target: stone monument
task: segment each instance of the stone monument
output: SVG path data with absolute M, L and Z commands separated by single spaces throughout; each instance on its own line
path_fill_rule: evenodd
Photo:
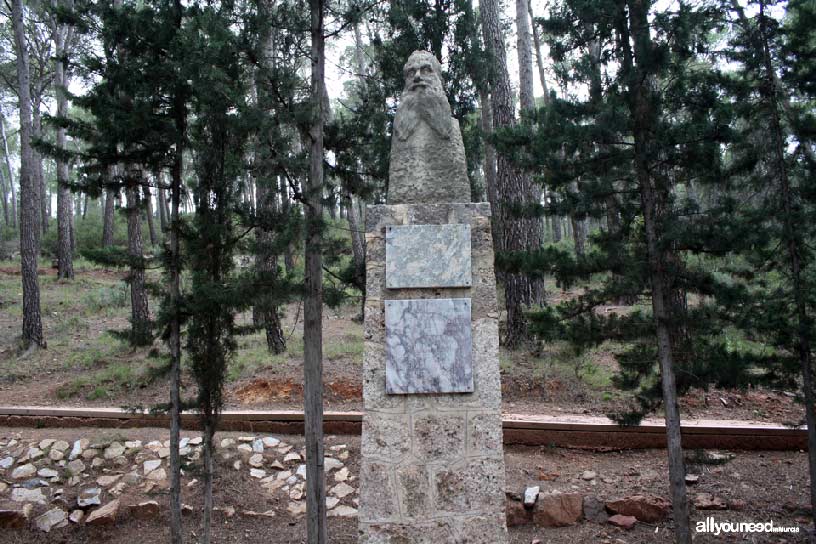
M 506 544 L 500 381 L 498 359 L 498 318 L 489 203 L 471 203 L 461 133 L 443 92 L 439 62 L 428 52 L 413 52 L 404 68 L 405 87 L 395 121 L 387 204 L 368 206 L 366 222 L 367 260 L 367 297 L 365 311 L 364 400 L 361 476 L 360 542 L 364 544 Z

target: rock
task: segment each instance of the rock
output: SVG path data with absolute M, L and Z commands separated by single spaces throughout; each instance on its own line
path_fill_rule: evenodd
M 306 502 L 290 502 L 287 508 L 288 513 L 292 516 L 300 516 L 306 513 Z
M 269 468 L 274 469 L 280 471 L 285 470 L 285 467 L 278 461 L 276 460 L 274 461 L 268 465 Z
M 343 467 L 343 463 L 336 459 L 329 457 L 324 457 L 324 466 L 325 472 L 329 472 L 329 471 Z
M 48 449 L 51 445 L 55 443 L 57 441 L 54 439 L 44 439 L 40 441 L 38 445 L 39 449 L 44 450 Z
M 306 478 L 306 465 L 304 464 L 300 464 L 302 465 L 299 465 L 295 473 L 298 476 L 305 480 Z
M 134 471 L 125 474 L 123 478 L 123 482 L 129 485 L 135 485 L 141 482 L 141 477 L 138 472 L 134 470 Z
M 254 469 L 250 469 L 250 476 L 254 478 L 260 479 L 265 477 L 266 475 L 266 471 L 260 469 L 252 468 Z
M 302 486 L 294 486 L 289 492 L 290 499 L 295 500 L 302 500 L 304 492 Z M 338 501 L 339 503 L 339 498 Z
M 11 476 L 12 479 L 20 479 L 29 478 L 35 475 L 37 471 L 36 467 L 32 464 L 28 463 L 17 467 L 12 471 Z
M 111 460 L 117 457 L 122 456 L 125 452 L 125 447 L 118 442 L 115 442 L 105 449 L 103 456 L 106 460 Z M 88 524 L 90 521 L 89 517 Z
M 73 460 L 78 458 L 82 454 L 83 450 L 87 447 L 88 441 L 84 439 L 80 439 L 75 441 L 71 450 L 68 457 L 69 460 Z
M 344 461 L 348 459 L 349 457 L 349 452 L 347 451 L 342 451 L 338 456 L 339 459 Z
M 245 511 L 241 514 L 246 517 L 264 517 L 269 518 L 277 516 L 274 510 L 268 510 L 264 512 L 257 512 L 250 510 Z
M 144 462 L 143 467 L 143 473 L 146 475 L 161 467 L 163 461 L 159 460 L 149 460 Z
M 19 509 L 0 509 L 0 529 L 14 529 L 25 528 L 28 524 L 29 518 L 33 507 L 31 504 L 27 504 Z
M 601 500 L 594 496 L 589 495 L 584 497 L 583 502 L 583 515 L 586 520 L 597 523 L 606 523 L 609 517 L 606 512 L 604 503 Z
M 345 467 L 335 473 L 334 478 L 336 482 L 344 482 L 348 480 L 349 473 L 348 468 Z
M 572 525 L 576 523 L 581 519 L 583 512 L 583 496 L 576 493 L 555 493 L 539 495 L 538 503 L 533 512 L 533 521 L 536 525 L 546 527 L 562 527 Z
M 241 469 L 242 463 L 240 460 L 236 460 L 233 464 L 233 467 L 236 471 Z
M 263 464 L 264 459 L 262 455 L 258 453 L 257 453 L 255 454 L 254 454 L 249 458 L 248 463 L 251 467 L 255 467 L 258 468 L 264 465 Z
M 0 494 L 5 492 L 8 488 L 10 486 L 4 482 L 0 481 Z
M 290 477 L 292 476 L 291 471 L 286 470 L 280 472 L 276 475 L 276 479 L 281 480 L 286 480 Z
M 157 453 L 160 459 L 168 458 L 170 454 L 170 450 L 171 449 L 163 447 L 159 449 Z
M 596 472 L 589 470 L 585 471 L 581 474 L 581 479 L 587 481 L 589 481 L 595 479 L 597 475 Z
M 113 525 L 115 522 L 116 516 L 118 512 L 120 502 L 118 498 L 93 511 L 87 518 L 86 525 L 98 526 L 109 525 Z
M 240 442 L 249 443 L 253 442 L 256 438 L 253 436 L 239 436 L 237 440 Z
M 536 486 L 532 487 L 527 487 L 524 492 L 523 504 L 527 509 L 532 509 L 536 502 L 538 498 L 540 490 L 540 486 Z
M 264 446 L 270 448 L 278 446 L 280 444 L 280 440 L 276 438 L 272 437 L 264 437 L 262 440 Z
M 340 499 L 333 497 L 326 497 L 326 506 L 327 510 L 330 510 L 339 504 L 340 500 Z
M 37 475 L 42 478 L 56 478 L 60 475 L 56 470 L 49 468 L 45 467 L 38 470 Z
M 220 448 L 225 449 L 235 444 L 235 440 L 230 438 L 225 438 L 221 440 L 220 444 Z
M 48 457 L 53 461 L 59 461 L 63 459 L 65 455 L 63 451 L 57 450 L 52 448 L 49 452 L 49 453 Z
M 11 495 L 11 501 L 18 502 L 35 503 L 45 505 L 46 503 L 46 498 L 40 488 L 35 489 L 17 488 L 13 488 Z
M 7 456 L 7 457 L 0 459 L 0 469 L 4 470 L 10 468 L 14 463 L 14 458 L 10 456 Z
M 627 530 L 631 530 L 637 522 L 636 517 L 617 514 L 612 516 L 608 520 L 608 522 L 613 525 Z
M 77 510 L 72 511 L 68 518 L 71 523 L 79 524 L 83 519 L 85 515 L 83 510 L 75 509 Z
M 189 444 L 194 446 L 201 445 L 203 442 L 203 438 L 200 436 L 196 436 L 198 437 L 194 437 L 189 440 Z
M 60 508 L 53 508 L 34 519 L 35 524 L 38 529 L 47 533 L 53 528 L 67 525 L 67 516 L 65 511 Z
M 101 488 L 87 488 L 80 492 L 77 498 L 77 503 L 80 508 L 85 508 L 96 505 L 100 505 L 101 501 L 100 497 L 102 492 Z
M 143 520 L 154 519 L 160 515 L 161 511 L 159 503 L 151 500 L 132 505 L 129 508 L 129 512 L 132 517 Z
M 26 489 L 33 489 L 41 487 L 49 487 L 49 483 L 41 478 L 34 478 L 25 481 L 20 484 L 20 486 Z
M 252 452 L 252 446 L 249 444 L 243 443 L 238 445 L 237 449 L 240 451 L 248 452 Z
M 57 450 L 63 452 L 64 452 L 69 449 L 70 445 L 67 441 L 61 440 L 54 442 L 52 446 L 51 447 L 52 450 Z
M 292 475 L 285 480 L 286 484 L 291 485 L 295 485 L 299 481 L 297 476 L 293 475 Z
M 253 452 L 258 453 L 262 453 L 264 450 L 264 444 L 262 439 L 258 438 L 259 439 L 255 439 L 252 443 L 252 448 Z
M 166 480 L 167 476 L 165 471 L 162 467 L 158 469 L 153 471 L 149 473 L 146 477 L 149 480 L 153 481 L 158 482 Z
M 728 508 L 727 503 L 723 499 L 714 496 L 708 493 L 700 493 L 695 495 L 693 502 L 694 507 L 698 510 L 725 510 Z
M 342 482 L 334 486 L 329 492 L 340 499 L 341 499 L 354 492 L 354 489 L 350 486 L 343 482 Z
M 298 462 L 302 460 L 301 455 L 295 452 L 292 452 L 287 454 L 284 458 L 284 462 L 289 462 L 296 461 Z
M 86 449 L 81 452 L 81 457 L 86 460 L 90 460 L 94 458 L 98 455 L 99 451 L 99 450 L 91 448 Z
M 139 448 L 143 447 L 142 446 L 142 442 L 138 440 L 134 440 L 136 441 L 126 441 L 124 444 L 125 448 L 131 450 Z
M 94 457 L 91 462 L 91 467 L 93 468 L 97 468 L 104 465 L 104 460 L 98 457 Z
M 347 449 L 347 445 L 345 444 L 339 444 L 341 445 L 337 445 L 331 446 L 329 447 L 330 451 L 336 451 L 334 452 L 341 451 Z
M 190 441 L 189 437 L 184 437 L 180 439 L 179 444 L 179 449 L 182 449 L 187 447 Z
M 147 443 L 145 447 L 150 450 L 154 452 L 156 452 L 160 449 L 162 448 L 162 443 L 159 441 L 151 441 Z
M 121 475 L 104 475 L 98 477 L 96 481 L 100 486 L 105 487 L 109 487 L 120 479 Z
M 633 516 L 639 521 L 647 523 L 654 523 L 663 520 L 668 516 L 671 505 L 669 501 L 661 497 L 653 495 L 634 495 L 614 501 L 607 502 L 606 507 L 609 512 L 613 514 L 619 514 L 625 516 Z
M 78 475 L 82 473 L 85 469 L 85 464 L 79 459 L 74 459 L 67 464 L 67 468 L 68 472 L 72 475 Z
M 694 485 L 698 483 L 699 481 L 700 476 L 695 474 L 687 474 L 685 477 L 685 481 L 687 485 Z
M 357 517 L 358 513 L 357 509 L 348 506 L 342 505 L 327 512 L 327 515 L 333 517 Z

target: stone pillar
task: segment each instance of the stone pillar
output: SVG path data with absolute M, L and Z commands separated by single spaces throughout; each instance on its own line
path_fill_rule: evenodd
M 465 544 L 507 544 L 504 503 L 505 475 L 502 442 L 500 378 L 498 359 L 498 317 L 489 203 L 433 203 L 376 205 L 367 207 L 366 230 L 367 252 L 367 297 L 365 311 L 364 408 L 361 475 L 360 536 L 361 544 Z M 432 238 L 413 247 L 412 253 L 390 251 L 388 268 L 394 279 L 389 285 L 418 285 L 398 278 L 405 270 L 423 278 L 422 267 L 434 267 L 432 284 L 458 287 L 386 287 L 386 242 L 392 229 L 410 225 L 426 225 L 418 233 Z M 465 225 L 470 243 L 432 226 Z M 426 333 L 436 334 L 430 342 L 411 340 Z M 466 264 L 470 268 L 468 278 L 457 277 Z M 423 368 L 398 368 L 407 360 Z

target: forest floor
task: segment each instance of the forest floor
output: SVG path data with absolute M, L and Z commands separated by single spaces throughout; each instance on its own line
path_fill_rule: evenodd
M 114 431 L 86 428 L 64 429 L 22 429 L 0 427 L 0 458 L 17 455 L 15 462 L 30 448 L 44 448 L 37 459 L 29 461 L 39 469 L 57 469 L 39 486 L 45 500 L 35 506 L 29 518 L 36 526 L 36 518 L 49 509 L 59 509 L 66 514 L 77 510 L 77 493 L 92 486 L 101 488 L 99 503 L 104 506 L 117 499 L 119 506 L 113 526 L 99 527 L 70 523 L 52 529 L 48 534 L 32 528 L 0 530 L 0 540 L 9 544 L 29 544 L 45 542 L 106 543 L 137 542 L 164 542 L 168 540 L 166 458 L 158 448 L 168 439 L 167 429 L 131 429 Z M 711 511 L 692 508 L 693 525 L 711 515 L 717 522 L 773 522 L 776 527 L 799 527 L 799 534 L 768 534 L 696 535 L 695 542 L 805 543 L 812 527 L 807 516 L 808 491 L 807 456 L 800 452 L 743 452 L 720 456 L 729 461 L 718 465 L 689 463 L 688 473 L 699 474 L 699 482 L 688 489 L 692 501 L 701 493 L 721 499 L 727 510 Z M 241 438 L 241 433 L 218 433 L 214 493 L 214 543 L 292 544 L 305 542 L 303 516 L 293 505 L 303 506 L 303 498 L 291 498 L 295 487 L 302 488 L 302 480 L 291 489 L 267 483 L 283 471 L 288 477 L 302 461 L 283 459 L 284 452 L 301 453 L 303 444 L 301 436 L 276 436 L 276 447 L 262 448 L 262 463 L 254 463 L 273 476 L 265 480 L 251 475 L 248 461 L 253 453 L 246 445 L 256 436 Z M 657 450 L 594 452 L 548 447 L 506 447 L 506 490 L 519 493 L 528 485 L 540 485 L 542 493 L 568 493 L 594 497 L 604 502 L 640 494 L 651 494 L 667 498 L 665 451 Z M 637 523 L 632 530 L 622 530 L 601 521 L 581 521 L 568 527 L 545 528 L 528 525 L 509 528 L 511 544 L 529 544 L 537 539 L 552 544 L 584 543 L 619 544 L 672 543 L 672 520 L 665 519 L 651 523 Z M 328 496 L 343 496 L 332 503 L 329 530 L 332 544 L 356 543 L 360 441 L 356 436 L 326 436 L 327 454 L 343 459 L 327 475 Z M 190 506 L 183 520 L 187 539 L 194 541 L 201 525 L 202 494 L 200 448 L 197 444 L 183 454 L 182 502 Z M 55 461 L 50 453 L 62 440 L 69 444 L 81 439 L 87 440 L 77 457 L 85 466 L 73 482 L 66 478 L 65 460 Z M 21 505 L 10 500 L 11 491 L 0 484 L 0 508 L 20 509 Z M 157 502 L 156 511 L 138 513 L 132 506 L 150 500 Z M 14 482 L 9 470 L 0 470 L 0 481 Z M 148 462 L 161 475 L 146 475 Z M 198 433 L 183 432 L 183 436 L 194 439 Z M 587 481 L 584 471 L 597 473 Z M 110 456 L 108 448 L 122 448 Z M 85 508 L 87 517 L 95 508 Z
M 21 359 L 18 352 L 22 299 L 18 263 L 0 261 L 0 405 L 147 406 L 167 402 L 166 349 L 160 340 L 146 348 L 132 348 L 114 332 L 128 330 L 130 296 L 121 271 L 102 269 L 79 260 L 75 281 L 57 281 L 54 269 L 40 268 L 41 302 L 47 349 L 34 351 Z M 504 412 L 516 414 L 569 414 L 604 415 L 627 408 L 632 396 L 617 389 L 610 381 L 616 370 L 615 352 L 622 347 L 609 342 L 578 357 L 567 345 L 546 345 L 536 353 L 524 350 L 500 353 Z M 302 307 L 293 303 L 285 310 L 284 329 L 288 352 L 276 356 L 267 352 L 263 332 L 237 338 L 238 348 L 228 369 L 225 401 L 228 408 L 297 410 L 302 408 Z M 324 377 L 327 410 L 361 410 L 362 404 L 363 325 L 353 319 L 359 314 L 359 305 L 348 305 L 324 311 Z M 802 410 L 791 391 L 754 389 L 691 391 L 680 400 L 683 418 L 748 420 L 790 425 L 802 421 Z M 548 284 L 551 303 L 576 295 L 574 291 L 563 292 Z M 184 396 L 192 397 L 195 391 L 191 375 L 184 371 Z M 600 311 L 625 313 L 633 307 L 605 307 Z M 160 301 L 151 298 L 151 312 L 155 315 Z M 248 312 L 239 316 L 238 323 L 247 323 L 251 318 Z

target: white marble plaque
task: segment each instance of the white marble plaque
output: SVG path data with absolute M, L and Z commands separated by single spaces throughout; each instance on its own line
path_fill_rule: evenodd
M 407 288 L 463 287 L 470 287 L 472 282 L 471 269 L 471 239 L 470 224 L 446 224 L 444 225 L 422 225 L 388 226 L 386 230 L 386 287 L 390 289 Z
M 473 392 L 471 316 L 471 299 L 467 298 L 445 299 L 385 300 L 386 351 L 386 393 L 391 394 L 456 393 Z

